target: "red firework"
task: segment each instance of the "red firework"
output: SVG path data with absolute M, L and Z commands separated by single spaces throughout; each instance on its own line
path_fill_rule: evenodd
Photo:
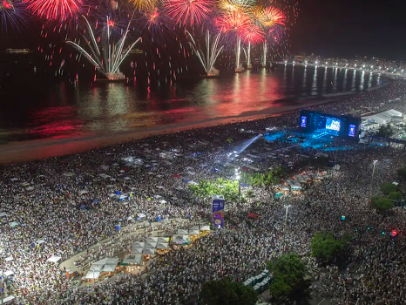
M 273 7 L 266 7 L 263 11 L 261 21 L 263 25 L 267 27 L 271 27 L 275 25 L 279 25 L 281 26 L 285 25 L 286 20 L 286 16 L 285 15 L 282 11 L 277 8 Z
M 261 29 L 260 27 L 254 24 L 250 24 L 250 25 L 244 28 L 243 33 L 243 37 L 246 42 L 249 42 L 253 44 L 257 44 L 263 41 L 264 41 L 265 35 L 265 34 Z
M 192 26 L 195 24 L 199 24 L 211 13 L 213 5 L 213 0 L 165 0 L 164 3 L 164 7 L 168 16 L 172 19 L 176 21 L 177 24 L 185 25 L 188 24 Z
M 83 1 L 81 0 L 24 0 L 24 2 L 29 4 L 28 7 L 32 12 L 40 17 L 43 17 L 49 19 L 59 19 L 64 20 L 69 17 L 73 16 L 80 11 Z
M 223 32 L 229 32 L 234 31 L 239 33 L 243 33 L 246 28 L 250 25 L 250 17 L 248 14 L 240 12 L 235 12 L 231 13 L 224 14 L 219 18 L 217 20 L 217 26 L 220 27 Z

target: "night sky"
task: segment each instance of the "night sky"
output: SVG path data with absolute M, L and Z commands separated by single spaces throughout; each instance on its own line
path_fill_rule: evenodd
M 398 0 L 385 1 L 347 0 L 299 0 L 300 12 L 298 20 L 291 33 L 292 53 L 304 52 L 308 54 L 313 53 L 328 57 L 376 56 L 391 59 L 406 59 L 406 21 L 405 14 L 406 2 Z
M 307 54 L 313 53 L 327 57 L 342 57 L 351 58 L 356 56 L 381 57 L 385 58 L 406 60 L 406 19 L 405 15 L 406 3 L 400 0 L 383 1 L 349 0 L 299 0 L 300 13 L 297 22 L 291 29 L 290 42 L 292 47 L 290 49 L 291 53 L 296 54 L 303 52 Z M 4 34 L 0 41 L 0 47 L 27 47 L 36 48 L 40 42 L 39 31 L 40 25 L 35 21 L 30 30 L 14 36 L 12 39 L 5 39 Z

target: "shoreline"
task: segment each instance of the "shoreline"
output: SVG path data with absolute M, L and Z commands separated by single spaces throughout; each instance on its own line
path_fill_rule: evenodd
M 358 93 L 350 93 L 344 96 L 337 96 L 329 98 L 325 97 L 317 99 L 298 99 L 294 101 L 295 105 L 290 106 L 269 108 L 264 110 L 252 112 L 242 113 L 241 115 L 223 118 L 213 118 L 208 120 L 164 125 L 123 132 L 79 137 L 51 139 L 44 139 L 16 142 L 0 145 L 0 165 L 4 165 L 24 162 L 77 153 L 93 149 L 100 148 L 158 135 L 170 134 L 187 130 L 231 124 L 246 121 L 259 120 L 274 116 L 278 116 L 293 112 L 301 109 L 340 101 L 344 99 L 358 95 Z
M 126 142 L 154 136 L 174 133 L 187 130 L 212 127 L 248 121 L 265 119 L 274 116 L 278 116 L 297 111 L 301 109 L 342 101 L 361 94 L 368 93 L 368 91 L 363 92 L 351 92 L 304 98 L 297 98 L 291 101 L 294 105 L 278 107 L 273 107 L 258 111 L 247 112 L 236 116 L 213 118 L 199 121 L 176 123 L 121 132 L 113 133 L 60 138 L 52 138 L 10 142 L 9 143 L 0 145 L 0 165 L 5 165 L 55 157 L 83 152 L 89 150 L 115 145 Z M 392 83 L 392 79 L 388 78 L 388 81 L 381 85 L 377 86 L 373 90 L 384 88 Z

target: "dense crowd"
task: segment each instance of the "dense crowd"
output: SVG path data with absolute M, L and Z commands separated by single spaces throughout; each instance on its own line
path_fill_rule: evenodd
M 115 235 L 117 223 L 124 227 L 137 222 L 137 215 L 144 214 L 149 221 L 156 221 L 158 215 L 165 219 L 206 219 L 210 212 L 209 204 L 194 197 L 188 189 L 186 181 L 217 178 L 225 174 L 221 168 L 225 154 L 238 144 L 272 126 L 287 130 L 296 127 L 297 112 L 277 117 L 164 135 L 67 156 L 1 167 L 0 172 L 1 224 L 0 229 L 2 262 L 1 271 L 13 271 L 4 294 L 16 294 L 16 304 L 198 304 L 198 292 L 203 282 L 228 275 L 240 282 L 260 272 L 268 260 L 281 254 L 285 245 L 288 251 L 294 251 L 303 256 L 310 268 L 316 270 L 322 283 L 314 288 L 314 292 L 331 300 L 332 304 L 401 304 L 404 300 L 404 268 L 405 244 L 402 235 L 394 239 L 381 235 L 382 230 L 403 229 L 406 213 L 398 207 L 389 218 L 378 215 L 368 205 L 370 195 L 379 192 L 378 183 L 395 181 L 397 169 L 403 165 L 404 151 L 385 147 L 378 148 L 351 143 L 352 151 L 340 150 L 329 152 L 341 166 L 341 173 L 311 186 L 300 195 L 276 201 L 266 189 L 255 189 L 256 197 L 247 204 L 236 205 L 226 213 L 226 227 L 200 239 L 189 248 L 172 251 L 151 261 L 147 276 L 127 275 L 98 283 L 91 289 L 74 285 L 64 272 L 46 260 L 53 255 L 61 256 L 63 260 L 104 239 Z M 384 88 L 362 94 L 340 103 L 321 105 L 313 108 L 327 112 L 342 114 L 369 107 L 374 110 L 392 108 L 404 111 L 406 85 L 403 80 L 396 80 Z M 352 251 L 343 269 L 320 267 L 310 256 L 309 242 L 314 233 L 321 230 L 328 230 L 340 234 L 350 232 L 353 236 Z M 281 163 L 294 164 L 288 168 L 293 173 L 305 168 L 299 155 L 307 154 L 312 157 L 318 150 L 292 147 L 280 140 L 267 144 L 262 138 L 244 152 L 261 156 L 286 147 L 281 156 L 261 159 L 253 165 L 263 170 Z M 257 221 L 247 220 L 247 214 L 253 211 L 261 216 Z M 374 180 L 371 179 L 373 159 L 378 161 Z M 291 204 L 285 231 L 285 204 Z

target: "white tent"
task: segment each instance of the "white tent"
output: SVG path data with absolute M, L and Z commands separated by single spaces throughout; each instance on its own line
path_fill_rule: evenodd
M 198 230 L 201 228 L 197 225 L 193 226 L 192 226 L 188 229 L 191 230 Z
M 127 254 L 122 262 L 122 264 L 132 264 L 143 265 L 143 259 L 142 255 L 139 255 Z
M 13 257 L 11 256 L 7 257 L 5 260 L 6 262 L 13 261 Z
M 132 256 L 133 255 L 137 254 L 141 254 L 143 253 L 143 249 L 145 248 L 135 247 L 135 248 L 133 247 L 131 251 Z
M 100 277 L 100 273 L 102 272 L 99 271 L 89 270 L 85 277 L 85 279 L 98 279 Z
M 158 237 L 158 238 L 157 242 L 160 243 L 168 243 L 170 238 L 168 237 Z
M 200 229 L 200 231 L 210 231 L 210 226 L 206 225 L 205 226 L 201 226 Z
M 60 259 L 61 261 L 61 257 L 59 256 L 53 256 L 49 258 L 48 257 L 47 262 L 57 263 Z
M 188 230 L 182 229 L 178 229 L 177 232 L 178 235 L 188 235 Z
M 145 244 L 145 242 L 134 242 L 132 246 L 134 248 L 144 248 Z
M 187 243 L 189 243 L 189 236 L 187 235 L 174 235 L 172 238 L 172 242 L 176 244 L 182 244 L 180 245 Z
M 143 249 L 143 250 L 142 254 L 147 255 L 154 255 L 155 253 L 155 249 Z
M 103 272 L 114 272 L 118 264 L 119 260 L 118 258 L 105 258 L 92 264 L 90 270 L 94 271 Z
M 156 248 L 156 244 L 158 243 L 145 243 L 144 249 L 154 249 Z
M 147 216 L 145 214 L 141 213 L 140 213 L 136 215 L 140 218 L 144 218 Z
M 199 235 L 200 231 L 199 233 L 199 230 L 189 230 L 188 233 L 190 235 Z
M 8 216 L 8 214 L 4 212 L 1 212 L 0 215 L 0 217 L 4 217 Z
M 157 243 L 156 248 L 159 249 L 168 249 L 168 243 Z
M 147 243 L 154 243 L 158 242 L 158 237 L 148 237 L 146 240 Z
M 6 276 L 10 276 L 14 274 L 14 272 L 10 270 L 8 270 L 3 274 Z
M 9 296 L 5 298 L 0 301 L 0 304 L 5 304 L 9 302 L 10 302 L 15 299 L 15 296 Z

